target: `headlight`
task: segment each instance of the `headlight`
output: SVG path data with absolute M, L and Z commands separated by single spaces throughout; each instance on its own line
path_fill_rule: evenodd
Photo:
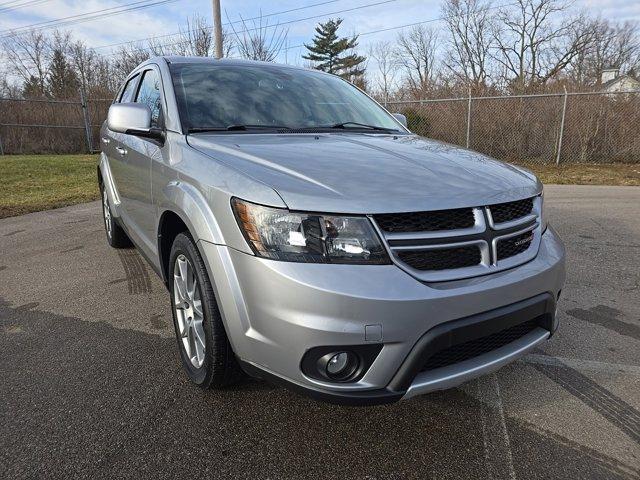
M 232 206 L 241 230 L 255 254 L 262 257 L 276 260 L 319 263 L 376 264 L 389 264 L 390 260 L 369 219 L 365 217 L 293 212 L 283 209 L 267 207 L 250 203 L 237 199 L 232 199 Z

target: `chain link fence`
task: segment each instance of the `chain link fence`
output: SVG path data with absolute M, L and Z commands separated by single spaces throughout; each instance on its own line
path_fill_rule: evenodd
M 412 101 L 392 101 L 385 104 L 390 111 L 398 111 L 406 115 L 410 129 L 420 135 L 473 149 L 502 160 L 514 162 L 547 164 L 556 163 L 608 163 L 613 162 L 640 163 L 640 92 L 626 92 L 606 93 L 589 93 L 544 94 L 536 95 L 452 98 Z M 99 150 L 99 130 L 112 99 L 86 99 L 81 95 L 76 101 L 60 101 L 37 99 L 0 98 L 0 154 L 29 153 L 69 153 L 92 152 Z
M 403 113 L 407 118 L 409 129 L 420 135 L 466 147 L 499 159 L 512 162 L 545 164 L 558 163 L 609 163 L 613 162 L 640 163 L 640 92 L 586 92 L 513 96 L 474 97 L 408 101 L 390 101 L 385 104 L 390 111 Z
M 85 99 L 81 93 L 78 100 L 20 99 L 22 98 L 0 98 L 0 155 L 9 154 L 70 153 L 95 152 L 99 150 L 99 130 L 113 99 Z

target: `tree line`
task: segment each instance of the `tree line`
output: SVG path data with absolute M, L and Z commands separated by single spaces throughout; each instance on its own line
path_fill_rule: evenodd
M 603 68 L 615 68 L 633 76 L 640 72 L 640 31 L 637 22 L 623 22 L 591 16 L 587 11 L 572 13 L 572 4 L 563 0 L 517 0 L 503 6 L 484 0 L 442 0 L 440 23 L 422 23 L 399 31 L 393 40 L 379 41 L 363 46 L 358 35 L 341 35 L 341 19 L 331 19 L 318 25 L 300 57 L 291 57 L 287 29 L 260 16 L 253 19 L 230 21 L 222 39 L 225 56 L 267 61 L 283 61 L 338 74 L 383 100 L 429 98 L 465 94 L 470 90 L 475 94 L 507 94 L 552 91 L 566 87 L 571 90 L 588 90 L 598 86 Z M 12 97 L 64 99 L 77 98 L 80 90 L 89 98 L 111 98 L 125 76 L 137 65 L 153 55 L 183 55 L 214 56 L 213 31 L 203 17 L 196 15 L 181 26 L 177 34 L 160 36 L 146 41 L 120 45 L 114 53 L 104 54 L 81 40 L 74 39 L 71 32 L 34 30 L 5 36 L 0 40 L 4 66 L 0 72 L 0 96 Z

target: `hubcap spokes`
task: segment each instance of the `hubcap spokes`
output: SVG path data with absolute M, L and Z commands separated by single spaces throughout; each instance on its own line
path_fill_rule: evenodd
M 201 367 L 204 362 L 205 354 L 205 336 L 203 324 L 203 316 L 202 303 L 194 269 L 187 258 L 181 254 L 176 259 L 174 269 L 174 302 L 179 333 L 185 353 L 195 368 Z
M 103 207 L 105 226 L 106 232 L 109 238 L 111 236 L 111 219 L 110 206 L 109 206 L 107 193 L 105 188 L 103 192 Z

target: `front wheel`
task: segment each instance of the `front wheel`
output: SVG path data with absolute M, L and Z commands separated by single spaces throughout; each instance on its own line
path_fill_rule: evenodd
M 192 381 L 203 388 L 218 388 L 234 383 L 242 375 L 226 334 L 214 293 L 203 261 L 195 244 L 189 235 L 181 233 L 174 240 L 171 252 L 169 277 L 173 318 L 181 359 L 185 370 Z

